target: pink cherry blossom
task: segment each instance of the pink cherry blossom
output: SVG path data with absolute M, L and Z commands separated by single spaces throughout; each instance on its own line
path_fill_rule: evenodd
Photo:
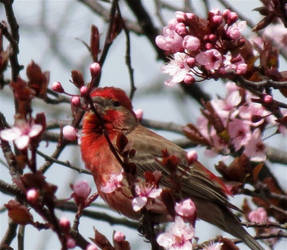
M 136 197 L 132 200 L 132 204 L 134 211 L 140 211 L 147 203 L 149 198 L 150 199 L 154 199 L 160 196 L 162 190 L 161 188 L 157 188 L 155 184 L 147 182 L 143 182 L 135 185 L 135 191 L 138 196 Z
M 271 113 L 264 108 L 261 104 L 252 102 L 250 102 L 246 105 L 244 105 L 239 108 L 239 114 L 241 118 L 246 120 L 252 126 L 257 127 L 262 124 L 265 120 L 265 118 L 269 116 Z
M 248 141 L 246 142 L 245 149 L 243 153 L 248 157 L 249 157 L 251 161 L 265 161 L 266 159 L 265 145 L 263 143 L 261 137 L 261 132 L 259 128 L 258 128 L 253 131 L 253 132 L 249 137 Z
M 190 71 L 190 67 L 187 65 L 186 60 L 188 57 L 185 53 L 181 53 L 179 52 L 174 54 L 173 59 L 170 60 L 170 62 L 162 67 L 162 71 L 165 73 L 169 74 L 172 78 L 164 82 L 168 86 L 174 86 L 178 83 L 182 82 L 186 76 Z
M 252 211 L 248 214 L 248 218 L 251 222 L 255 223 L 262 224 L 266 223 L 268 220 L 267 212 L 266 211 L 263 207 L 261 207 L 257 208 L 258 209 Z
M 222 55 L 218 50 L 214 49 L 211 49 L 198 53 L 195 58 L 198 63 L 203 66 L 208 70 L 212 71 L 217 70 L 221 67 L 222 63 Z
M 191 224 L 187 223 L 184 222 L 182 218 L 178 216 L 178 217 L 175 218 L 175 222 L 170 225 L 170 226 L 166 232 L 160 234 L 157 238 L 157 242 L 158 244 L 166 249 L 171 250 L 192 250 L 193 246 L 191 241 L 194 236 L 194 229 Z
M 178 203 L 176 203 L 175 208 L 175 212 L 182 217 L 190 218 L 194 219 L 196 215 L 196 207 L 194 203 L 191 199 L 186 199 Z
M 238 150 L 247 143 L 250 137 L 250 133 L 251 133 L 249 124 L 246 122 L 240 119 L 234 119 L 228 123 L 228 131 L 231 138 L 233 144 L 235 148 L 235 150 Z
M 203 250 L 221 250 L 221 249 L 223 245 L 223 243 L 222 243 L 216 242 L 218 243 L 212 243 L 207 246 L 204 247 Z
M 114 192 L 114 191 L 122 186 L 123 174 L 121 173 L 119 174 L 112 174 L 110 175 L 110 179 L 106 182 L 104 186 L 101 187 L 101 191 L 105 193 L 110 193 Z
M 41 133 L 43 129 L 42 125 L 38 124 L 34 124 L 34 123 L 30 124 L 24 121 L 18 121 L 16 125 L 14 127 L 6 129 L 0 131 L 0 138 L 6 141 L 14 141 L 15 144 L 18 149 L 22 150 L 27 148 L 28 147 L 31 140 L 32 139 L 37 136 Z
M 182 50 L 182 44 L 183 38 L 177 33 L 175 29 L 176 29 L 177 21 L 174 25 L 174 23 L 169 24 L 169 26 L 163 28 L 163 35 L 158 35 L 155 40 L 157 46 L 163 50 L 168 51 L 166 52 L 174 53 L 178 52 Z

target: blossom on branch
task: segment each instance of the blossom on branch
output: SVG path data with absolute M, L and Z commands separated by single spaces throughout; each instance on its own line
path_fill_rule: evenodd
M 164 83 L 169 86 L 174 86 L 175 84 L 183 82 L 188 84 L 196 81 L 196 79 L 200 80 L 210 78 L 226 77 L 231 73 L 239 75 L 244 75 L 247 71 L 247 64 L 239 49 L 245 46 L 245 39 L 240 32 L 246 27 L 246 22 L 237 22 L 238 17 L 236 13 L 229 10 L 222 11 L 216 10 L 210 10 L 207 20 L 200 18 L 192 13 L 176 12 L 176 18 L 172 19 L 166 27 L 164 27 L 162 35 L 157 36 L 155 40 L 157 46 L 171 56 L 170 62 L 166 65 L 162 67 L 162 71 L 169 74 L 172 77 Z
M 0 132 L 0 136 L 2 140 L 9 141 L 13 141 L 18 149 L 20 150 L 24 150 L 28 147 L 31 140 L 36 137 L 42 132 L 43 128 L 43 126 L 39 124 L 31 123 L 31 124 L 23 120 L 18 120 L 16 124 L 16 125 L 11 128 L 5 129 L 1 131 Z
M 183 219 L 180 217 L 176 217 L 174 223 L 172 223 L 166 232 L 160 234 L 157 238 L 157 242 L 158 244 L 166 249 L 171 250 L 191 250 L 193 249 L 192 244 L 192 240 L 194 236 L 194 229 L 192 225 L 188 223 L 185 223 Z

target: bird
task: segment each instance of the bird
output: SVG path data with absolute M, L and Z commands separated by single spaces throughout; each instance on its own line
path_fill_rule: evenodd
M 182 198 L 190 198 L 195 204 L 198 218 L 199 218 L 218 227 L 228 233 L 240 239 L 253 250 L 263 250 L 262 246 L 241 226 L 239 218 L 230 211 L 235 208 L 228 200 L 221 182 L 211 177 L 215 176 L 197 160 L 190 163 L 187 158 L 185 150 L 171 141 L 161 136 L 142 125 L 134 113 L 131 101 L 122 89 L 114 87 L 99 87 L 92 90 L 89 95 L 90 101 L 90 107 L 84 114 L 82 125 L 81 148 L 81 155 L 87 169 L 91 171 L 99 194 L 103 199 L 111 208 L 132 219 L 140 219 L 140 212 L 133 209 L 132 202 L 133 194 L 125 174 L 122 181 L 123 186 L 111 192 L 102 192 L 103 188 L 112 176 L 120 175 L 124 170 L 122 162 L 124 157 L 116 152 L 118 138 L 123 135 L 127 140 L 125 147 L 126 150 L 133 150 L 134 154 L 130 160 L 136 169 L 135 174 L 140 178 L 144 178 L 145 172 L 151 171 L 161 171 L 162 176 L 159 181 L 159 185 L 164 188 L 172 190 L 173 188 L 170 180 L 173 178 L 169 170 L 158 160 L 163 158 L 163 152 L 168 152 L 169 155 L 174 155 L 178 160 L 178 166 L 177 171 L 181 172 L 179 182 L 181 186 L 181 192 Z M 158 212 L 164 219 L 167 208 L 158 208 Z

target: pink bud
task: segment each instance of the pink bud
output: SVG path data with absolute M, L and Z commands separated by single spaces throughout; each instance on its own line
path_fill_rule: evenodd
M 118 242 L 125 241 L 125 236 L 122 232 L 118 231 L 117 230 L 114 234 L 113 239 L 114 237 L 114 240 Z
M 86 249 L 87 250 L 99 250 L 99 248 L 94 244 L 89 244 Z
M 87 86 L 83 86 L 80 88 L 80 92 L 81 96 L 86 96 L 88 93 L 88 87 Z
M 268 95 L 265 95 L 263 99 L 264 103 L 268 104 L 272 103 L 273 99 L 273 97 L 272 96 L 267 94 Z
M 138 120 L 141 121 L 143 117 L 143 110 L 141 109 L 136 109 L 134 112 Z
M 37 189 L 33 188 L 29 189 L 26 193 L 26 198 L 29 202 L 33 203 L 37 202 L 37 201 L 39 198 L 39 191 Z
M 66 140 L 73 141 L 77 139 L 77 133 L 76 129 L 72 126 L 71 125 L 67 125 L 63 127 L 63 136 Z
M 237 65 L 236 70 L 236 74 L 242 75 L 246 73 L 247 71 L 247 64 L 245 63 L 241 63 Z
M 184 23 L 178 23 L 175 28 L 176 33 L 180 35 L 181 36 L 185 36 L 188 32 L 186 28 Z
M 225 9 L 223 12 L 223 17 L 227 19 L 229 16 L 231 12 L 229 9 Z
M 52 83 L 52 90 L 59 93 L 63 93 L 64 91 L 64 90 L 60 82 L 56 81 L 57 82 Z
M 208 36 L 208 40 L 212 42 L 215 42 L 217 40 L 217 36 L 214 34 L 209 34 Z
M 191 21 L 195 18 L 195 14 L 193 13 L 185 13 L 185 14 L 187 21 Z
M 61 219 L 60 217 L 59 223 L 60 227 L 65 231 L 68 231 L 70 228 L 70 222 L 66 217 L 62 217 Z
M 68 249 L 76 247 L 76 243 L 74 239 L 70 237 L 69 237 L 66 242 L 67 246 L 67 248 L 70 248 Z
M 238 16 L 237 13 L 233 12 L 230 12 L 229 17 L 228 15 L 231 24 L 232 23 L 233 23 L 237 21 L 238 20 Z
M 184 12 L 180 11 L 176 11 L 175 14 L 175 15 L 177 22 L 184 22 L 186 18 L 186 16 Z
M 209 50 L 213 48 L 213 44 L 208 42 L 208 43 L 205 44 L 206 51 L 207 50 Z
M 191 84 L 195 82 L 195 78 L 190 74 L 187 74 L 184 78 L 183 82 L 186 84 Z
M 188 57 L 186 60 L 187 65 L 192 68 L 193 67 L 194 67 L 196 62 L 195 58 L 191 57 Z
M 72 105 L 77 107 L 80 106 L 81 100 L 80 102 L 80 97 L 78 96 L 73 96 L 71 99 L 71 103 Z
M 220 25 L 221 24 L 223 20 L 222 16 L 218 15 L 214 15 L 211 20 L 212 20 L 212 23 L 216 25 Z
M 198 159 L 198 156 L 196 151 L 192 150 L 191 150 L 186 153 L 186 154 L 189 164 L 191 164 Z
M 184 37 L 183 42 L 183 44 L 182 42 L 184 48 L 190 51 L 197 51 L 200 47 L 200 41 L 197 37 L 189 35 L 188 35 Z
M 255 223 L 262 224 L 266 223 L 268 219 L 266 210 L 262 207 L 261 207 L 257 208 L 258 209 L 252 211 L 248 214 L 248 218 L 251 222 Z
M 101 65 L 99 63 L 95 62 L 91 64 L 90 67 L 90 71 L 92 78 L 97 77 L 99 74 L 101 70 Z
M 81 199 L 86 200 L 88 197 L 91 191 L 91 189 L 89 183 L 85 180 L 80 180 L 76 182 L 73 186 L 73 190 L 76 197 Z

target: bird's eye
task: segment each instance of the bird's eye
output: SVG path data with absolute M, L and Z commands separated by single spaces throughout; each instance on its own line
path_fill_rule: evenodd
M 114 107 L 116 107 L 120 106 L 120 102 L 116 101 L 114 101 L 113 104 Z

